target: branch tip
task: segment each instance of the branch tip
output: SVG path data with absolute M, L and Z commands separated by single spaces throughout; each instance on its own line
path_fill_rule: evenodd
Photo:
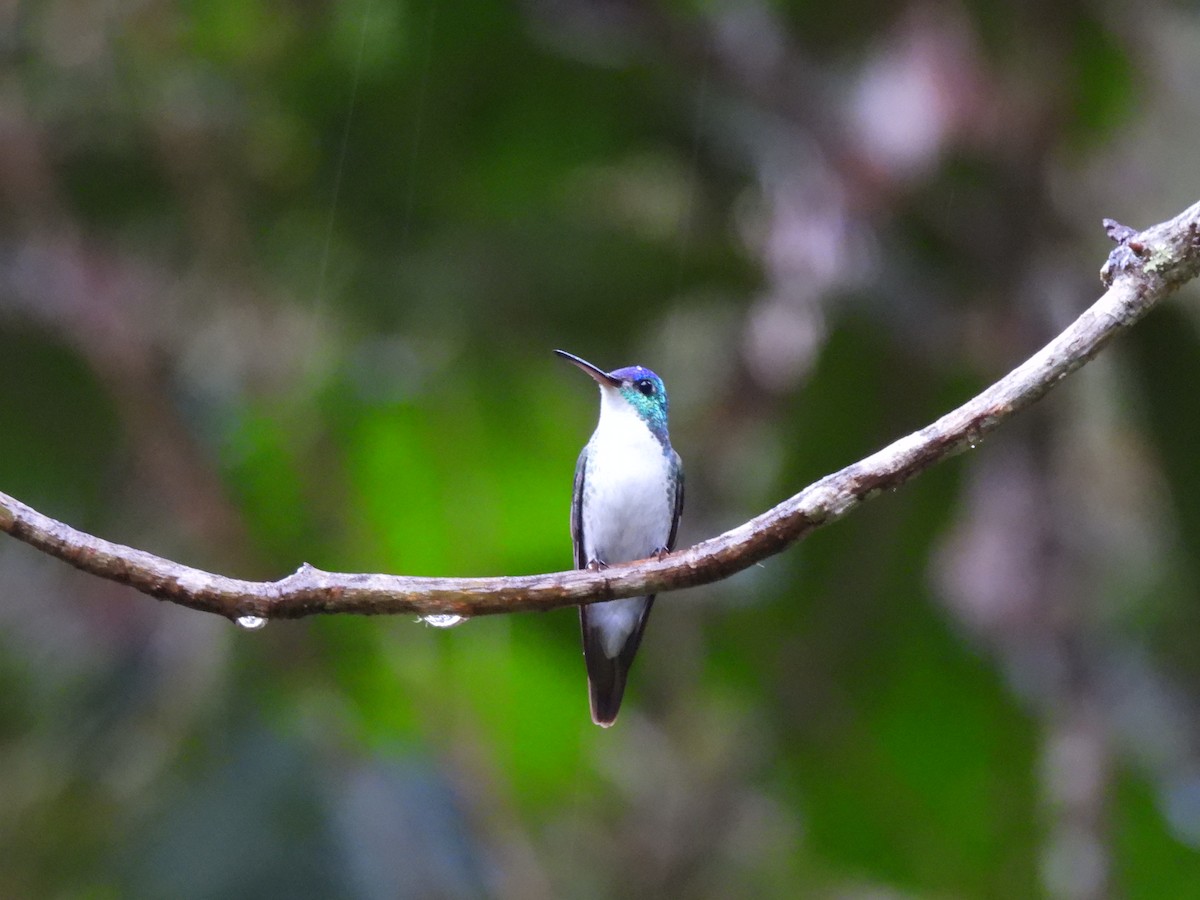
M 1103 218 L 1102 224 L 1106 234 L 1113 242 L 1120 244 L 1124 244 L 1138 233 L 1136 229 L 1122 224 L 1111 218 Z

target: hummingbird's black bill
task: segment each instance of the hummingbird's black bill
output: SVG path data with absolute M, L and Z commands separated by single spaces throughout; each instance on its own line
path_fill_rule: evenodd
M 557 348 L 554 353 L 574 364 L 602 385 L 617 387 L 621 386 L 621 381 L 594 365 L 579 357 Z

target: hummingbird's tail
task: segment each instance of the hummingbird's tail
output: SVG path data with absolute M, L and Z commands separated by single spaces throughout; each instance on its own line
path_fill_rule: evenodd
M 622 700 L 628 673 L 636 654 L 653 605 L 654 595 L 645 598 L 645 606 L 634 628 L 615 657 L 608 656 L 600 627 L 590 620 L 589 611 L 591 607 L 586 605 L 580 607 L 580 617 L 584 656 L 588 677 L 591 714 L 594 722 L 602 727 L 610 727 L 616 720 Z

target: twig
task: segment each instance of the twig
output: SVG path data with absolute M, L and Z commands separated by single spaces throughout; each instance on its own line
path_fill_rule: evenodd
M 522 577 L 442 578 L 324 572 L 306 564 L 290 576 L 274 582 L 242 581 L 210 573 L 79 532 L 0 492 L 0 530 L 86 572 L 127 585 L 154 597 L 227 617 L 297 618 L 319 613 L 455 615 L 463 617 L 554 608 L 678 589 L 718 581 L 773 555 L 815 529 L 835 521 L 880 492 L 897 487 L 935 463 L 975 443 L 1015 413 L 1032 404 L 1183 283 L 1200 275 L 1200 202 L 1173 219 L 1138 233 L 1106 220 L 1106 230 L 1119 243 L 1100 273 L 1107 291 L 1070 326 L 1034 356 L 976 397 L 924 428 L 815 483 L 761 515 L 725 533 L 662 559 L 614 565 L 600 572 L 572 571 Z

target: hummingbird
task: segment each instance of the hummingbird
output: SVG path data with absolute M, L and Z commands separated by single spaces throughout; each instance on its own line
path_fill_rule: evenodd
M 554 352 L 580 368 L 600 385 L 600 421 L 577 461 L 570 521 L 576 569 L 600 570 L 611 564 L 655 556 L 661 558 L 674 549 L 684 496 L 684 478 L 679 455 L 671 447 L 668 432 L 668 399 L 662 379 L 649 369 L 635 365 L 608 372 L 566 351 Z M 628 674 L 650 615 L 654 595 L 580 605 L 579 610 L 592 720 L 602 727 L 612 726 L 618 714 Z

